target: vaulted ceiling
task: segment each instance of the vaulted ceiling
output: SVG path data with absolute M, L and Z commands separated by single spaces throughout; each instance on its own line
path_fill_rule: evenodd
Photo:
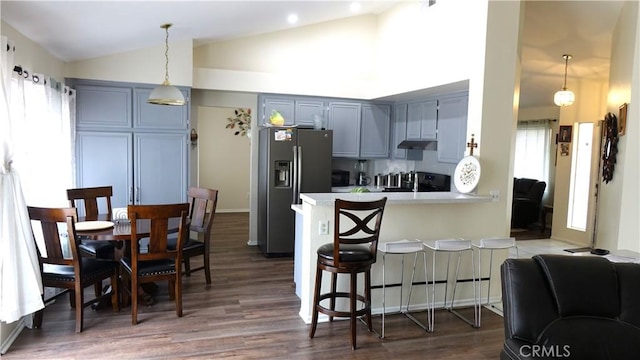
M 296 27 L 358 15 L 379 13 L 393 6 L 399 1 L 362 1 L 360 12 L 350 12 L 350 1 L 108 1 L 5 1 L 0 2 L 2 20 L 65 62 L 101 56 L 159 45 L 164 39 L 160 24 L 170 22 L 176 24 L 171 29 L 171 40 L 194 39 L 195 45 L 292 28 L 285 20 L 290 13 L 297 13 L 299 20 Z M 525 20 L 522 39 L 521 107 L 553 106 L 553 93 L 561 88 L 564 71 L 563 53 L 574 55 L 569 64 L 569 78 L 607 79 L 609 72 L 609 62 L 612 32 L 622 7 L 622 1 L 540 1 L 528 0 L 525 4 Z M 429 1 L 421 0 L 426 7 Z

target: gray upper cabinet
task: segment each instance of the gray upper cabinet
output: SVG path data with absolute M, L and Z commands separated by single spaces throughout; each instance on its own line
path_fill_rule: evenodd
M 444 96 L 439 98 L 438 123 L 438 143 L 437 156 L 439 162 L 450 163 L 457 163 L 463 158 L 466 146 L 467 117 L 468 101 L 468 95 L 466 93 L 449 96 Z
M 325 102 L 318 100 L 308 100 L 295 100 L 295 124 L 303 126 L 314 126 L 315 124 L 314 120 L 316 115 L 320 116 L 324 118 L 325 116 Z
M 393 106 L 394 117 L 393 118 L 393 137 L 391 145 L 391 154 L 394 159 L 406 159 L 407 155 L 407 149 L 400 149 L 397 147 L 402 141 L 406 140 L 407 126 L 407 104 L 397 104 Z
M 155 130 L 164 129 L 187 129 L 189 125 L 188 112 L 190 106 L 165 106 L 146 103 L 149 96 L 153 89 L 149 88 L 136 88 L 133 90 L 134 100 L 134 109 L 135 119 L 134 128 L 139 129 L 151 129 Z M 181 90 L 185 99 L 189 99 L 189 93 L 185 90 Z
M 283 117 L 285 121 L 284 125 L 290 126 L 295 124 L 295 100 L 291 98 L 275 97 L 264 97 L 262 104 L 263 104 L 262 121 L 262 125 L 269 124 L 269 120 L 273 110 L 277 110 Z
M 78 85 L 76 87 L 76 106 L 77 126 L 80 128 L 130 128 L 132 125 L 132 89 L 129 87 Z
M 436 139 L 437 134 L 436 130 L 437 122 L 437 99 L 408 103 L 407 114 L 407 126 L 406 139 Z
M 333 157 L 358 158 L 360 153 L 361 111 L 361 103 L 331 102 L 328 105 L 328 127 L 333 130 Z
M 362 106 L 362 113 L 360 138 L 360 158 L 365 158 L 369 159 L 378 158 L 389 158 L 390 130 L 390 106 L 379 104 L 366 104 Z

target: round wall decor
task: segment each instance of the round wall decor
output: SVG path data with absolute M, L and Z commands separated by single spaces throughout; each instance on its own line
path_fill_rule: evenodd
M 464 157 L 457 165 L 454 172 L 454 184 L 457 190 L 461 193 L 470 193 L 475 189 L 479 181 L 481 173 L 481 167 L 477 158 L 470 155 Z

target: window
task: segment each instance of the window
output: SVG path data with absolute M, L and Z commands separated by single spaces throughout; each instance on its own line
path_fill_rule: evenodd
M 520 121 L 517 126 L 514 165 L 514 176 L 518 178 L 527 178 L 536 179 L 549 184 L 549 171 L 550 147 L 551 129 L 549 125 L 549 120 L 531 120 L 527 121 Z
M 572 165 L 571 172 L 567 222 L 567 227 L 575 230 L 586 231 L 588 217 L 592 154 L 593 150 L 593 137 L 594 123 L 580 123 L 574 127 L 577 131 L 573 145 Z

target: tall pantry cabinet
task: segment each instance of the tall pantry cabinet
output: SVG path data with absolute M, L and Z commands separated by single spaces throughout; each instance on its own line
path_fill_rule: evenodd
M 113 186 L 112 207 L 125 207 L 129 204 L 164 204 L 185 202 L 188 185 L 189 128 L 190 118 L 189 105 L 181 106 L 168 106 L 149 104 L 145 101 L 153 89 L 153 85 L 83 80 L 73 80 L 72 83 L 76 90 L 76 187 Z M 180 88 L 186 99 L 190 99 L 190 88 Z

